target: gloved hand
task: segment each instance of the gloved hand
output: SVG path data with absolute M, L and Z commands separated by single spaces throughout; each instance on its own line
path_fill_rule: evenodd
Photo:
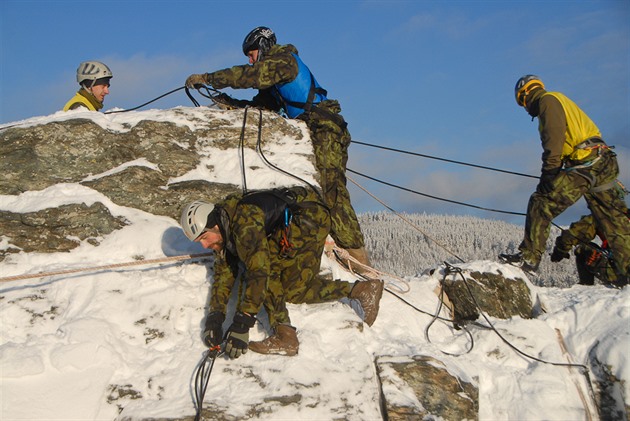
M 227 109 L 229 110 L 238 108 L 242 108 L 246 105 L 241 105 L 238 103 L 243 101 L 235 99 L 228 95 L 224 93 L 220 93 L 212 98 L 215 103 L 216 103 L 219 108 L 223 109 Z
M 203 334 L 203 341 L 206 346 L 210 348 L 221 344 L 223 337 L 223 330 L 222 325 L 225 319 L 225 315 L 219 311 L 215 311 L 208 314 L 205 321 L 205 328 Z
M 207 77 L 205 76 L 208 74 L 192 74 L 186 79 L 185 86 L 188 88 L 192 88 L 197 89 L 203 85 L 208 85 Z
M 553 250 L 550 258 L 552 262 L 559 262 L 564 259 L 568 259 L 570 256 L 569 252 L 564 251 L 560 249 L 556 246 Z
M 553 183 L 560 171 L 560 167 L 556 169 L 548 170 L 544 170 L 541 175 L 539 183 L 536 189 L 538 193 L 543 194 L 547 194 L 551 192 L 554 188 Z
M 232 359 L 237 358 L 248 351 L 249 333 L 249 329 L 254 326 L 256 321 L 255 317 L 241 312 L 237 312 L 234 317 L 233 322 L 228 331 L 224 352 Z

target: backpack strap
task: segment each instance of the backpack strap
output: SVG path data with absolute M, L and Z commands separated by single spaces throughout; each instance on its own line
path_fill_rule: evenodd
M 312 73 L 310 73 L 311 82 L 308 96 L 306 102 L 285 101 L 285 103 L 293 107 L 304 109 L 307 112 L 311 110 L 316 93 L 322 95 L 325 97 L 327 96 L 327 91 L 320 87 L 316 87 L 314 77 Z

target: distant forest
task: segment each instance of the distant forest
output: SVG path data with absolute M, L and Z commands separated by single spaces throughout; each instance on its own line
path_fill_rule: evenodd
M 377 212 L 358 215 L 373 266 L 379 270 L 401 276 L 418 276 L 428 269 L 436 268 L 445 261 L 452 264 L 485 260 L 498 261 L 498 254 L 506 252 L 512 253 L 517 251 L 523 235 L 523 226 L 507 223 L 502 221 L 463 216 L 424 214 L 396 214 L 389 212 Z M 547 246 L 547 251 L 543 257 L 537 277 L 529 277 L 533 283 L 540 286 L 559 287 L 569 287 L 576 283 L 578 278 L 573 256 L 559 263 L 552 263 L 548 258 L 560 230 L 552 226 Z

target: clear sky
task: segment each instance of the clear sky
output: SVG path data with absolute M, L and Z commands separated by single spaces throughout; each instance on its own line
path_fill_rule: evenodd
M 99 60 L 109 65 L 114 74 L 110 95 L 106 97 L 105 108 L 132 108 L 183 85 L 187 76 L 246 63 L 241 47 L 243 38 L 254 26 L 267 25 L 276 32 L 279 44 L 292 43 L 331 97 L 339 100 L 354 140 L 459 161 L 539 176 L 541 151 L 536 124 L 514 101 L 513 88 L 517 78 L 530 72 L 540 76 L 549 90 L 564 92 L 586 111 L 599 127 L 608 143 L 616 146 L 622 169 L 620 179 L 630 187 L 630 1 L 394 1 L 155 1 L 111 1 L 107 2 L 3 0 L 0 4 L 0 124 L 58 112 L 78 88 L 74 74 L 80 61 Z M 393 153 L 355 144 L 350 147 L 349 168 L 410 189 L 451 200 L 513 212 L 524 212 L 537 180 Z M 522 216 L 507 216 L 442 202 L 386 187 L 349 172 L 349 176 L 398 211 L 475 215 L 524 223 Z M 359 212 L 383 210 L 380 204 L 350 183 L 354 205 Z M 151 104 L 148 109 L 193 105 L 182 90 Z M 587 211 L 582 201 L 556 221 L 565 224 Z M 254 91 L 227 91 L 237 98 L 250 98 Z

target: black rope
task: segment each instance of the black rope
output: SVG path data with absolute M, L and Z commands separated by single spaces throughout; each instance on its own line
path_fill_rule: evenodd
M 440 282 L 441 286 L 440 290 L 441 289 L 438 301 L 438 305 L 435 314 L 429 324 L 425 328 L 425 338 L 428 343 L 432 343 L 429 336 L 429 332 L 430 328 L 436 320 L 442 308 L 443 304 L 444 290 L 443 286 L 448 272 L 445 271 L 442 281 Z M 459 356 L 467 354 L 473 350 L 474 344 L 474 339 L 472 335 L 465 326 L 461 327 L 468 336 L 470 340 L 470 347 L 464 352 L 459 354 L 446 352 L 440 349 L 441 352 L 447 355 L 454 356 Z M 452 321 L 455 326 L 454 319 Z
M 202 96 L 209 99 L 216 104 L 221 104 L 226 105 L 232 108 L 234 107 L 226 98 L 232 98 L 227 95 L 216 89 L 210 86 L 204 85 L 200 85 L 196 87 L 197 92 Z M 195 106 L 200 107 L 199 103 L 193 97 L 187 89 L 186 90 L 187 94 Z
M 496 209 L 488 208 L 457 201 L 442 198 L 417 191 L 390 183 L 347 168 L 347 171 L 361 176 L 376 182 L 392 187 L 426 197 L 438 200 L 482 210 L 506 214 L 522 216 L 526 216 L 526 214 L 518 212 L 505 211 Z
M 257 148 L 259 152 L 261 157 L 266 164 L 272 168 L 282 173 L 300 181 L 309 187 L 318 196 L 320 200 L 322 205 L 329 209 L 323 196 L 317 188 L 313 185 L 304 179 L 290 172 L 284 170 L 275 165 L 268 160 L 264 154 L 262 147 L 262 111 L 263 110 L 259 109 L 259 123 L 257 143 Z
M 194 390 L 195 396 L 196 414 L 194 420 L 199 421 L 201 420 L 203 402 L 216 357 L 220 355 L 221 345 L 208 349 L 196 369 Z
M 385 185 L 391 187 L 433 199 L 468 207 L 483 210 L 490 212 L 502 213 L 504 214 L 522 216 L 527 216 L 527 213 L 506 211 L 498 209 L 487 208 L 480 206 L 472 205 L 468 203 L 460 202 L 454 200 L 446 199 L 428 194 L 419 192 L 408 188 L 399 186 L 370 176 L 348 168 L 346 169 L 350 172 Z M 568 233 L 582 245 L 592 250 L 599 250 L 590 242 L 582 239 L 570 233 Z M 565 229 L 553 221 L 549 221 L 549 224 L 555 227 L 561 231 Z M 450 253 L 463 263 L 465 262 L 455 254 Z M 383 205 L 389 210 L 396 213 L 393 209 L 386 205 Z
M 247 193 L 246 172 L 245 166 L 244 151 L 244 139 L 246 126 L 247 118 L 249 107 L 245 107 L 244 112 L 243 121 L 240 135 L 239 140 L 239 147 L 241 154 L 241 164 L 242 180 L 243 186 L 242 188 L 244 197 Z
M 109 111 L 102 113 L 105 114 L 110 114 L 127 112 L 136 110 L 154 102 L 166 96 L 178 91 L 182 89 L 188 89 L 184 86 L 172 90 L 156 98 L 138 106 L 130 109 L 120 110 Z
M 552 362 L 541 359 L 528 354 L 522 351 L 511 343 L 501 335 L 483 311 L 477 301 L 469 285 L 467 280 L 463 274 L 463 270 L 444 261 L 447 273 L 458 273 L 462 279 L 467 290 L 476 307 L 487 323 L 488 325 L 503 342 L 516 352 L 524 357 L 528 358 L 535 361 L 556 366 L 573 367 L 577 367 L 583 370 L 588 379 L 588 369 L 584 364 L 566 363 Z
M 366 146 L 397 152 L 416 156 L 448 162 L 466 166 L 489 170 L 499 172 L 515 175 L 531 178 L 539 179 L 541 177 L 527 174 L 504 170 L 491 167 L 484 166 L 458 161 L 417 153 L 383 146 L 366 143 L 358 141 L 353 140 L 350 142 Z
M 192 96 L 188 87 L 185 87 L 185 92 L 195 107 L 200 107 L 200 103 Z

